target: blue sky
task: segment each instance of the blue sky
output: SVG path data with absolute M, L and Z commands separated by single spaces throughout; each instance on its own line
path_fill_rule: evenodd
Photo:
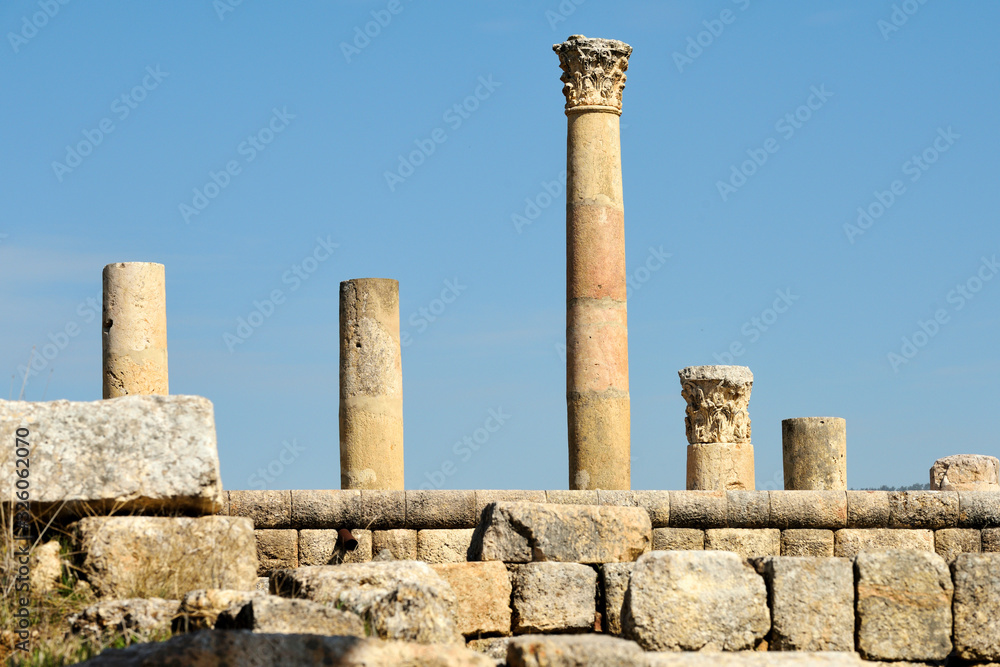
M 997 454 L 1000 305 L 998 202 L 1000 127 L 997 123 L 1000 6 L 991 3 L 887 2 L 493 2 L 104 2 L 14 0 L 0 4 L 0 114 L 0 298 L 4 306 L 0 359 L 17 395 L 32 347 L 50 345 L 26 384 L 25 399 L 95 400 L 101 398 L 99 310 L 102 266 L 113 261 L 154 261 L 166 264 L 171 392 L 208 396 L 214 402 L 224 485 L 228 488 L 338 488 L 338 283 L 354 277 L 386 277 L 400 280 L 407 488 L 566 488 L 565 328 L 565 121 L 558 60 L 550 46 L 572 34 L 621 39 L 634 47 L 625 88 L 622 139 L 629 301 L 633 488 L 683 488 L 686 453 L 678 369 L 727 361 L 751 367 L 756 379 L 750 406 L 758 488 L 781 488 L 781 418 L 843 416 L 848 422 L 848 485 L 923 483 L 935 458 L 956 453 Z M 282 300 L 244 339 L 238 327 L 277 290 Z M 476 437 L 492 411 L 503 415 L 503 426 L 473 450 L 456 444 Z M 309 261 L 320 244 L 332 249 L 326 261 Z

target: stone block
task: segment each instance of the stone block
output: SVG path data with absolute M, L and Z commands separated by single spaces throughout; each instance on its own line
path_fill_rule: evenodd
M 786 529 L 781 532 L 781 556 L 821 557 L 834 557 L 834 534 L 833 530 L 813 529 Z
M 361 528 L 369 530 L 376 529 L 389 529 L 406 527 L 406 492 L 402 490 L 374 490 L 362 489 L 361 494 L 361 512 L 357 525 Z
M 110 642 L 117 636 L 124 636 L 140 641 L 143 635 L 148 636 L 155 633 L 169 633 L 172 619 L 179 607 L 179 601 L 159 598 L 139 599 L 101 600 L 68 617 L 67 622 L 72 633 L 84 635 L 89 639 L 99 642 Z
M 705 530 L 705 550 L 727 551 L 735 553 L 744 558 L 751 558 L 780 555 L 781 547 L 781 531 L 777 529 L 759 529 L 722 528 Z
M 857 606 L 857 648 L 866 660 L 943 660 L 951 653 L 952 609 L 953 585 L 947 565 L 938 554 L 915 550 L 891 550 L 887 551 L 862 551 L 855 559 Z
M 874 667 L 879 664 L 888 667 L 906 667 L 914 663 L 875 663 L 864 661 L 855 653 L 839 652 L 794 652 L 762 651 L 742 651 L 719 653 L 647 653 L 645 667 Z M 925 667 L 922 662 L 918 667 Z
M 455 529 L 423 530 L 417 531 L 417 560 L 433 564 L 444 563 L 462 563 L 468 561 L 474 530 L 475 529 Z
M 981 553 L 981 532 L 976 529 L 967 529 L 953 528 L 951 529 L 943 529 L 936 531 L 934 536 L 936 553 L 945 559 L 946 563 L 951 564 L 960 553 Z
M 219 614 L 216 627 L 221 630 L 247 630 L 257 633 L 302 634 L 365 637 L 365 624 L 362 618 L 356 614 L 340 610 L 328 605 L 302 599 L 292 599 L 266 595 L 250 599 L 244 604 L 231 607 Z
M 255 530 L 258 562 L 258 577 L 269 576 L 273 571 L 278 569 L 298 567 L 298 531 L 291 529 L 267 529 L 263 530 Z
M 406 512 L 406 527 L 413 529 L 457 529 L 474 528 L 478 522 L 478 516 L 475 511 L 475 491 L 469 490 L 410 490 L 405 492 Z M 398 528 L 403 526 L 393 526 Z
M 847 498 L 846 491 L 781 491 L 770 491 L 770 526 L 778 528 L 795 528 L 834 529 L 847 527 Z
M 670 527 L 693 528 L 719 528 L 727 526 L 727 497 L 725 491 L 669 491 L 670 513 Z
M 888 492 L 880 491 L 870 491 L 848 490 L 847 494 L 848 512 L 848 528 L 877 528 L 889 526 L 890 509 Z
M 266 594 L 266 589 L 262 591 L 245 591 L 214 589 L 199 589 L 188 592 L 182 599 L 173 624 L 173 631 L 178 632 L 183 632 L 214 628 L 219 615 L 231 607 L 240 608 L 252 599 Z
M 596 613 L 597 572 L 589 566 L 576 563 L 546 562 L 536 562 L 511 567 L 512 591 L 512 627 L 515 634 L 589 631 L 594 628 Z
M 731 490 L 726 492 L 727 504 L 727 525 L 731 528 L 769 528 L 770 508 L 770 497 L 768 491 Z
M 622 635 L 621 616 L 624 600 L 634 563 L 607 563 L 600 566 L 600 578 L 604 604 L 603 622 L 605 632 L 615 635 Z
M 354 551 L 348 551 L 339 539 L 338 530 L 314 530 L 304 529 L 299 532 L 299 562 L 301 566 L 334 565 L 348 563 L 364 563 L 372 560 L 373 555 L 372 532 L 367 530 L 351 530 L 352 534 L 359 544 Z
M 705 542 L 705 531 L 693 528 L 654 528 L 652 536 L 652 550 L 657 551 L 680 550 L 703 550 Z
M 768 649 L 776 651 L 854 651 L 854 576 L 851 561 L 838 558 L 790 557 L 782 556 L 759 559 L 754 564 L 766 580 L 772 617 L 772 626 Z
M 272 590 L 285 597 L 308 599 L 354 613 L 367 620 L 374 635 L 382 639 L 413 641 L 424 643 L 451 643 L 461 640 L 456 628 L 455 610 L 456 600 L 454 591 L 428 564 L 417 561 L 393 561 L 305 567 L 279 571 L 271 576 Z
M 890 514 L 890 527 L 899 528 L 923 528 L 934 529 L 954 527 L 958 526 L 959 506 L 959 496 L 957 492 L 941 491 L 900 491 L 889 492 Z
M 487 638 L 471 639 L 466 642 L 468 648 L 482 654 L 495 661 L 497 667 L 504 667 L 506 663 L 509 643 L 512 638 L 508 636 L 502 637 L 491 637 Z
M 291 527 L 299 529 L 337 529 L 361 525 L 361 492 L 357 490 L 291 490 Z
M 1000 525 L 1000 492 L 980 491 L 959 491 L 959 527 L 978 528 Z
M 467 637 L 492 634 L 509 635 L 511 631 L 511 599 L 512 587 L 506 567 L 501 562 L 464 562 L 432 565 L 432 569 L 450 585 L 456 596 L 456 614 L 458 631 Z
M 235 490 L 230 492 L 230 516 L 250 518 L 253 522 L 255 529 L 286 529 L 291 527 L 291 492 L 287 490 Z
M 551 490 L 545 492 L 546 502 L 554 504 L 571 504 L 594 505 L 600 504 L 597 490 Z
M 391 553 L 393 560 L 417 560 L 417 531 L 408 529 L 373 530 L 372 537 L 372 548 L 373 558 L 380 555 L 385 549 Z
M 950 456 L 939 459 L 933 464 L 930 470 L 930 489 L 948 491 L 1000 491 L 1000 460 L 993 456 L 964 454 Z
M 631 665 L 646 665 L 646 659 L 643 651 L 635 642 L 597 634 L 575 634 L 571 635 L 526 635 L 510 639 L 506 665 L 513 667 L 619 667 Z
M 770 618 L 764 581 L 746 561 L 733 553 L 717 551 L 654 551 L 641 556 L 633 569 L 622 615 L 622 624 L 625 636 L 636 641 L 647 651 L 737 651 L 753 647 L 770 629 Z
M 84 518 L 74 525 L 76 549 L 82 556 L 81 573 L 101 596 L 118 598 L 155 597 L 178 600 L 187 591 L 202 588 L 253 589 L 257 578 L 257 559 L 256 542 L 251 521 L 245 518 L 212 516 L 188 518 L 113 516 Z
M 471 553 L 475 559 L 522 563 L 536 561 L 551 561 L 584 563 L 629 562 L 650 548 L 651 526 L 648 513 L 644 509 L 633 507 L 567 505 L 498 502 L 484 510 Z
M 221 516 L 230 516 L 230 511 L 229 490 L 222 490 L 222 505 L 217 514 Z
M 649 515 L 652 527 L 668 527 L 670 519 L 670 492 L 659 490 L 638 490 L 631 492 L 635 499 L 636 505 L 645 509 Z
M 58 465 L 35 464 L 31 472 L 32 514 L 41 517 L 55 511 L 65 518 L 115 512 L 217 513 L 222 507 L 222 491 L 212 402 L 197 396 L 134 395 L 92 402 L 53 401 L 49 402 L 0 401 L 0 461 L 2 470 L 15 470 L 17 429 L 25 428 L 33 462 L 58 461 Z M 16 476 L 11 472 L 0 479 L 0 496 L 6 506 L 14 496 Z
M 892 549 L 912 549 L 926 551 L 931 553 L 935 552 L 933 531 L 920 529 L 916 530 L 890 529 L 843 529 L 835 532 L 834 556 L 850 558 L 855 556 L 863 550 L 871 550 L 882 551 Z
M 506 490 L 475 490 L 476 504 L 476 508 L 475 512 L 477 524 L 482 521 L 482 513 L 486 506 L 495 502 L 520 502 L 543 503 L 547 502 L 546 497 L 546 491 Z
M 953 601 L 955 650 L 959 657 L 970 661 L 993 662 L 1000 661 L 1000 553 L 984 554 L 962 554 L 957 557 L 952 568 L 954 579 L 954 597 Z
M 982 551 L 985 553 L 995 553 L 1000 552 L 1000 528 L 986 528 L 981 531 L 982 543 Z

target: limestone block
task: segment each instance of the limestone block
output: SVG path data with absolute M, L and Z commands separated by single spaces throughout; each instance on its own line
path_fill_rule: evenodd
M 31 548 L 29 563 L 30 569 L 29 578 L 31 590 L 38 595 L 53 591 L 61 584 L 64 563 L 60 556 L 61 546 L 57 540 L 51 540 Z
M 733 553 L 717 551 L 654 551 L 640 557 L 634 566 L 622 615 L 622 624 L 625 636 L 635 640 L 647 651 L 716 651 L 720 650 L 735 651 L 753 647 L 770 629 L 770 618 L 764 581 L 745 560 Z
M 770 526 L 780 528 L 795 528 L 834 529 L 847 527 L 847 500 L 846 491 L 781 491 L 770 491 Z
M 652 550 L 656 551 L 677 550 L 703 550 L 705 546 L 705 531 L 693 528 L 657 528 L 653 530 L 652 543 Z
M 873 667 L 880 664 L 886 667 L 905 667 L 917 664 L 908 662 L 878 663 L 863 661 L 856 653 L 838 652 L 797 652 L 741 651 L 739 652 L 711 653 L 647 653 L 647 667 Z M 922 662 L 918 667 L 925 667 Z
M 938 554 L 915 550 L 863 551 L 855 559 L 857 589 L 857 647 L 864 658 L 870 660 L 943 660 L 951 653 L 952 607 L 953 585 L 947 565 Z
M 141 665 L 145 667 L 170 667 L 178 665 L 204 666 L 229 665 L 280 665 L 284 667 L 314 667 L 318 665 L 335 665 L 339 667 L 374 667 L 404 665 L 408 667 L 495 667 L 493 660 L 461 645 L 432 644 L 428 645 L 402 641 L 386 642 L 379 639 L 301 634 L 271 634 L 240 632 L 202 631 L 175 637 L 165 642 L 135 645 L 122 650 L 111 650 L 80 664 L 85 667 L 122 667 L 126 665 Z
M 848 528 L 874 528 L 885 527 L 889 525 L 890 513 L 889 497 L 887 492 L 881 491 L 864 491 L 848 490 L 847 494 L 848 512 Z
M 594 505 L 600 504 L 598 494 L 598 490 L 594 489 L 586 490 L 575 490 L 555 490 L 545 491 L 546 502 L 556 504 L 571 504 Z
M 643 508 L 608 506 L 590 506 L 500 502 L 485 509 L 471 553 L 479 560 L 499 560 L 507 562 L 555 561 L 585 563 L 628 562 L 649 549 L 651 538 L 651 526 L 648 513 Z
M 475 490 L 476 504 L 475 517 L 478 524 L 482 519 L 482 514 L 487 505 L 497 502 L 520 502 L 543 503 L 547 502 L 546 497 L 546 491 L 506 490 Z
M 455 610 L 456 600 L 454 591 L 428 564 L 417 561 L 393 561 L 305 567 L 275 572 L 271 580 L 273 590 L 284 597 L 303 598 L 330 605 L 356 614 L 369 622 L 373 635 L 383 639 L 414 641 L 422 643 L 451 643 L 461 640 L 456 628 Z
M 179 606 L 179 601 L 159 598 L 143 599 L 144 598 L 130 599 L 102 600 L 69 617 L 67 623 L 74 634 L 82 634 L 94 640 L 108 639 L 112 635 L 122 635 L 151 634 L 155 632 L 169 632 L 171 625 L 171 621 Z
M 373 557 L 381 554 L 384 550 L 388 550 L 394 560 L 417 560 L 417 531 L 409 529 L 392 529 L 390 530 L 381 530 L 372 532 Z
M 757 529 L 722 528 L 705 530 L 705 550 L 729 551 L 737 554 L 744 558 L 751 558 L 780 555 L 781 545 L 781 531 L 777 529 Z
M 953 528 L 935 531 L 935 550 L 948 564 L 952 563 L 960 553 L 981 553 L 981 532 L 976 529 L 967 529 Z
M 456 529 L 422 530 L 417 531 L 417 559 L 431 564 L 446 563 L 462 563 L 470 560 L 469 555 L 475 529 Z
M 960 658 L 975 661 L 1000 661 L 1000 553 L 984 554 L 960 554 L 953 564 L 954 584 L 954 637 L 955 649 Z
M 1000 528 L 987 528 L 982 530 L 981 534 L 982 538 L 982 551 L 985 553 L 995 553 L 1000 552 Z
M 754 563 L 767 582 L 772 619 L 769 650 L 778 651 L 854 651 L 854 576 L 851 562 L 844 558 L 783 557 L 762 558 Z
M 536 562 L 511 567 L 511 576 L 513 589 L 512 602 L 513 609 L 512 628 L 515 634 L 555 632 L 590 631 L 595 626 L 597 573 L 592 567 L 576 563 Z
M 512 638 L 508 636 L 502 637 L 494 637 L 475 639 L 471 639 L 467 641 L 467 648 L 483 654 L 496 662 L 497 667 L 503 667 L 506 663 L 509 643 Z
M 199 589 L 186 593 L 180 603 L 173 626 L 174 632 L 183 632 L 214 628 L 219 615 L 231 607 L 240 608 L 253 598 L 266 595 L 266 591 L 243 591 L 216 589 Z
M 630 665 L 646 665 L 646 659 L 643 651 L 635 642 L 598 634 L 574 634 L 570 635 L 526 635 L 510 639 L 507 661 L 508 667 L 618 667 Z
M 716 528 L 727 527 L 727 494 L 723 491 L 707 491 L 686 490 L 684 491 L 669 491 L 670 505 L 670 527 L 702 528 Z
M 511 600 L 512 586 L 505 566 L 498 562 L 467 562 L 431 565 L 433 569 L 451 586 L 456 596 L 456 614 L 458 631 L 466 637 L 485 634 L 496 634 L 509 635 L 511 631 Z
M 372 532 L 367 530 L 351 530 L 352 534 L 359 544 L 354 551 L 348 551 L 340 541 L 338 531 L 334 530 L 304 530 L 299 531 L 299 561 L 302 566 L 334 565 L 348 563 L 364 563 L 372 560 L 373 555 Z
M 727 506 L 727 525 L 731 528 L 769 528 L 770 508 L 770 496 L 768 491 L 731 490 L 726 492 Z
M 888 529 L 843 529 L 835 532 L 834 556 L 850 558 L 855 556 L 864 550 L 914 549 L 935 553 L 933 531 L 920 529 L 916 530 Z
M 255 529 L 286 529 L 291 527 L 291 492 L 287 490 L 235 490 L 229 492 L 230 502 L 230 515 L 250 518 L 254 522 Z
M 27 429 L 31 462 L 31 499 L 35 516 L 56 510 L 68 517 L 110 512 L 173 512 L 216 513 L 222 506 L 222 491 L 212 403 L 203 397 L 191 396 L 136 395 L 93 402 L 52 401 L 48 402 L 0 401 L 0 441 L 8 444 L 0 449 L 0 470 L 15 470 L 17 429 Z M 16 476 L 12 473 L 0 477 L 0 496 L 6 506 L 14 496 Z M 48 460 L 60 465 L 40 465 Z
M 361 492 L 357 490 L 291 490 L 291 527 L 299 529 L 338 529 L 346 527 L 363 525 L 361 521 Z
M 474 528 L 478 522 L 478 516 L 475 511 L 475 491 L 469 490 L 409 490 L 405 492 L 406 513 L 406 527 L 413 529 L 455 529 Z
M 361 493 L 361 513 L 357 524 L 360 528 L 369 529 L 388 529 L 404 527 L 406 523 L 406 514 L 405 491 L 399 490 L 373 490 L 363 489 Z
M 889 492 L 890 514 L 890 526 L 898 528 L 928 528 L 933 529 L 954 527 L 958 526 L 959 506 L 959 496 L 957 492 L 949 491 L 901 491 L 899 492 Z
M 741 366 L 693 366 L 679 371 L 683 397 L 687 403 L 685 418 L 686 434 L 689 444 L 706 443 L 751 443 L 751 426 L 748 409 L 753 380 L 753 375 L 749 368 Z
M 669 523 L 669 491 L 627 490 L 605 490 L 601 489 L 597 491 L 599 502 L 594 504 L 645 508 L 650 517 L 652 527 L 666 527 Z
M 270 592 L 269 577 L 258 577 L 256 583 L 255 587 L 255 591 L 266 592 L 264 593 Z
M 834 534 L 833 530 L 811 529 L 787 529 L 782 531 L 781 540 L 781 556 L 834 557 Z
M 306 634 L 366 637 L 365 624 L 360 616 L 309 600 L 291 599 L 269 595 L 252 598 L 241 606 L 230 607 L 219 615 L 215 628 L 226 630 L 249 630 L 256 633 Z
M 979 528 L 1000 525 L 1000 492 L 980 491 L 959 491 L 959 498 L 960 511 L 959 516 L 959 526 L 969 528 Z
M 945 457 L 937 460 L 930 469 L 930 490 L 955 491 L 1000 491 L 1000 459 L 993 456 L 981 455 L 964 454 Z
M 201 588 L 253 589 L 257 578 L 256 542 L 251 521 L 245 518 L 210 516 L 195 518 L 114 516 L 85 518 L 74 524 L 76 548 L 84 556 L 80 571 L 101 596 L 121 598 L 156 597 L 178 599 L 189 590 Z
M 614 635 L 622 635 L 621 616 L 624 600 L 634 563 L 607 563 L 600 566 L 600 578 L 605 606 L 603 617 L 605 624 L 604 631 Z
M 280 530 L 265 529 L 267 530 L 255 530 L 258 562 L 258 577 L 269 576 L 274 570 L 286 568 L 293 568 L 298 566 L 298 531 L 292 529 Z

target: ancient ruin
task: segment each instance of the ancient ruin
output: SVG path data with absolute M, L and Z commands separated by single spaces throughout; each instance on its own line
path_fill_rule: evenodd
M 212 403 L 203 397 L 168 395 L 164 266 L 146 263 L 111 264 L 104 269 L 103 401 L 0 402 L 0 462 L 8 473 L 0 484 L 5 531 L 0 543 L 0 575 L 5 586 L 1 645 L 8 654 L 29 649 L 39 618 L 56 615 L 79 658 L 96 667 L 192 665 L 391 665 L 430 666 L 731 665 L 996 664 L 1000 659 L 1000 463 L 994 456 L 958 455 L 938 459 L 930 469 L 931 491 L 849 491 L 846 476 L 846 420 L 832 417 L 788 418 L 781 423 L 785 490 L 756 490 L 749 404 L 754 374 L 743 366 L 693 366 L 679 370 L 687 441 L 686 490 L 631 490 L 624 226 L 618 123 L 630 45 L 575 35 L 557 46 L 568 118 L 567 321 L 568 490 L 417 490 L 404 488 L 399 284 L 393 279 L 347 279 L 340 288 L 340 489 L 254 491 L 222 488 Z

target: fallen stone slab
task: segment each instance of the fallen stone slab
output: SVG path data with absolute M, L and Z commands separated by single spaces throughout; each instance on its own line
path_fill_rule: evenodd
M 175 667 L 181 665 L 195 667 L 248 667 L 280 665 L 284 667 L 313 667 L 319 665 L 333 665 L 343 667 L 494 667 L 494 660 L 461 645 L 423 644 L 404 642 L 387 642 L 376 639 L 341 636 L 322 636 L 306 634 L 268 634 L 245 631 L 202 631 L 175 637 L 163 643 L 141 644 L 124 649 L 109 649 L 81 664 L 87 667 Z
M 1000 553 L 964 554 L 958 555 L 953 566 L 954 584 L 954 598 L 953 602 L 955 650 L 961 658 L 974 661 L 1000 661 Z
M 507 667 L 617 667 L 633 665 L 646 665 L 645 653 L 635 642 L 599 634 L 577 634 L 575 635 L 526 635 L 512 638 L 508 646 L 507 659 Z
M 292 599 L 269 595 L 252 598 L 243 605 L 230 607 L 219 615 L 215 629 L 243 629 L 261 633 L 306 634 L 365 637 L 365 623 L 359 615 L 337 609 L 332 606 L 302 599 Z
M 549 561 L 582 563 L 629 562 L 648 550 L 651 542 L 651 523 L 647 510 L 637 507 L 543 504 L 515 502 L 496 502 L 486 507 L 469 549 L 474 560 L 495 560 L 512 563 L 525 563 L 537 561 Z
M 511 630 L 511 610 L 510 606 L 512 587 L 507 570 L 503 563 L 492 561 L 435 564 L 430 566 L 451 586 L 456 596 L 456 614 L 458 631 L 466 636 L 498 634 L 507 635 Z
M 857 626 L 857 649 L 867 660 L 903 660 L 926 661 L 945 659 L 951 651 L 953 585 L 948 567 L 939 555 L 919 550 L 891 550 L 887 551 L 862 551 L 855 559 Z
M 642 555 L 633 568 L 622 614 L 622 625 L 625 637 L 635 640 L 647 651 L 720 651 L 735 651 L 753 647 L 770 629 L 770 617 L 764 580 L 746 561 L 734 553 L 721 551 L 658 551 Z
M 1000 461 L 997 457 L 985 455 L 961 454 L 944 457 L 936 460 L 930 469 L 930 489 L 946 491 L 1000 491 Z
M 159 597 L 178 599 L 191 590 L 210 588 L 254 590 L 257 578 L 257 556 L 255 536 L 251 521 L 245 518 L 212 516 L 196 518 L 180 517 L 111 516 L 83 518 L 72 526 L 77 551 L 82 554 L 81 572 L 101 596 L 118 598 Z
M 31 500 L 35 514 L 46 515 L 54 512 L 65 518 L 112 512 L 165 512 L 212 514 L 224 507 L 212 403 L 203 397 L 136 395 L 91 402 L 54 401 L 50 402 L 0 401 L 0 441 L 12 444 L 0 448 L 0 468 L 13 471 L 18 450 L 14 445 L 18 429 L 26 429 L 30 463 Z M 13 495 L 16 476 L 6 474 L 0 481 L 0 496 L 6 504 Z
M 217 589 L 199 589 L 186 593 L 180 603 L 173 625 L 174 632 L 185 632 L 214 628 L 217 620 L 221 613 L 232 607 L 239 609 L 252 599 L 266 595 L 266 591 L 248 591 Z
M 512 566 L 512 628 L 515 634 L 558 632 L 580 632 L 593 630 L 596 617 L 597 572 L 589 566 L 577 563 L 540 562 Z
M 111 634 L 169 632 L 172 620 L 177 612 L 180 604 L 178 600 L 166 600 L 161 598 L 137 599 L 102 600 L 69 617 L 67 622 L 73 634 L 82 634 L 96 640 Z
M 388 561 L 303 567 L 278 571 L 271 575 L 272 590 L 285 597 L 301 598 L 332 605 L 368 620 L 373 635 L 383 639 L 414 641 L 422 643 L 451 643 L 461 641 L 461 635 L 457 632 L 455 615 L 456 597 L 450 585 L 426 563 L 415 561 Z

